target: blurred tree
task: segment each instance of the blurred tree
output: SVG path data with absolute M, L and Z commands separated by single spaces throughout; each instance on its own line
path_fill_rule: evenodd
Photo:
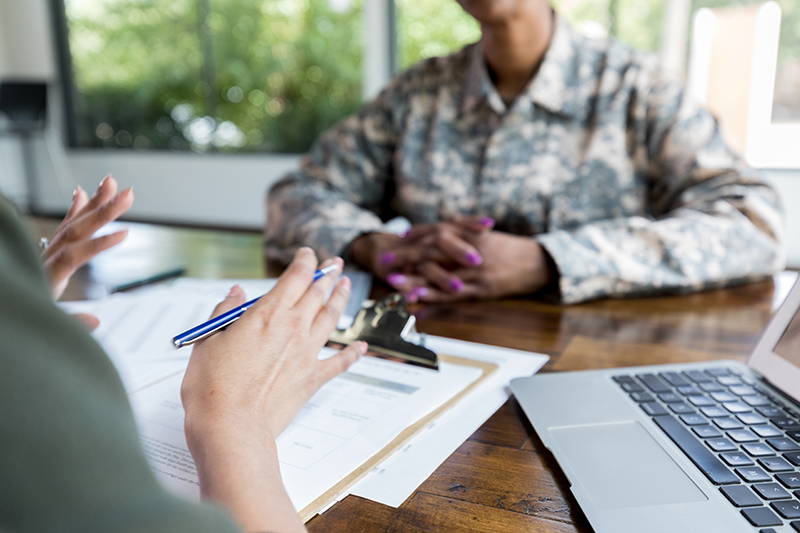
M 174 150 L 304 152 L 320 131 L 360 107 L 362 46 L 360 2 L 356 0 L 68 0 L 66 4 L 76 89 L 79 145 L 90 147 L 170 148 Z
M 360 108 L 362 71 L 362 0 L 65 0 L 75 81 L 78 140 L 81 147 L 299 153 L 306 151 L 319 132 Z M 399 67 L 406 68 L 426 58 L 450 53 L 480 38 L 479 25 L 453 0 L 396 0 Z M 665 0 L 552 0 L 554 7 L 582 33 L 598 36 L 609 35 L 637 49 L 657 51 Z M 800 1 L 777 0 L 783 10 L 779 69 L 775 108 L 775 120 L 800 120 Z M 752 0 L 694 0 L 693 9 L 756 2 Z

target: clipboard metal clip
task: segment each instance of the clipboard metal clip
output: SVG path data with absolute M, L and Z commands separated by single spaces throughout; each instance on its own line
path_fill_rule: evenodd
M 348 345 L 355 341 L 366 341 L 369 345 L 369 353 L 382 357 L 414 364 L 438 370 L 439 363 L 437 354 L 421 345 L 412 343 L 407 340 L 420 337 L 415 328 L 416 317 L 408 312 L 404 295 L 397 293 L 393 293 L 377 301 L 371 306 L 362 308 L 349 328 L 345 330 L 334 330 L 328 342 L 338 345 Z

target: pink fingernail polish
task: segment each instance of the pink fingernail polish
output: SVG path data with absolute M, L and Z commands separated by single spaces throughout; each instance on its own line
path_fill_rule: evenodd
M 106 176 L 100 183 L 98 186 L 98 188 L 100 188 L 104 187 L 107 182 L 108 182 L 109 176 Z
M 407 238 L 410 233 L 410 229 L 407 229 L 402 231 L 397 235 L 401 238 Z
M 382 265 L 390 265 L 394 263 L 396 259 L 396 254 L 393 252 L 386 252 L 381 256 L 379 260 Z
M 408 280 L 406 276 L 402 274 L 396 273 L 392 273 L 387 276 L 387 280 L 390 285 L 397 287 L 406 284 Z
M 422 297 L 428 296 L 430 294 L 430 290 L 426 287 L 416 287 L 412 292 L 415 296 Z
M 490 227 L 488 228 L 494 227 L 496 223 L 495 219 L 494 219 L 490 217 L 482 217 L 480 220 L 480 224 L 485 227 Z
M 463 289 L 465 285 L 463 281 L 457 278 L 451 278 L 450 282 L 449 280 L 449 285 L 454 291 L 459 292 Z
M 483 263 L 483 259 L 481 255 L 475 252 L 470 252 L 466 254 L 466 256 L 467 260 L 472 264 L 478 266 L 476 265 L 480 265 Z

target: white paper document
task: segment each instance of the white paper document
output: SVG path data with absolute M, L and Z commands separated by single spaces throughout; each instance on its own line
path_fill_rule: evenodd
M 510 394 L 508 386 L 511 378 L 533 376 L 550 358 L 545 355 L 427 335 L 425 345 L 435 352 L 492 363 L 499 369 L 482 382 L 453 408 L 425 428 L 400 450 L 386 459 L 347 493 L 352 494 L 397 508 L 468 438 L 505 403 Z
M 277 441 L 282 476 L 289 495 L 297 510 L 301 510 L 313 502 L 386 446 L 405 429 L 435 410 L 479 378 L 484 372 L 479 368 L 442 362 L 439 371 L 364 356 L 348 370 L 325 385 L 309 402 Z M 147 457 L 157 475 L 170 490 L 190 498 L 199 499 L 197 475 L 186 445 L 183 428 L 183 413 L 179 393 L 182 376 L 179 375 L 130 395 L 130 399 Z M 323 348 L 323 354 L 336 353 Z
M 89 313 L 100 319 L 100 325 L 92 334 L 113 362 L 128 393 L 139 390 L 183 370 L 191 353 L 191 348 L 176 350 L 171 341 L 172 337 L 208 320 L 215 306 L 223 300 L 233 285 L 240 285 L 249 299 L 268 293 L 275 286 L 277 279 L 208 280 L 204 279 L 180 278 L 171 284 L 140 289 L 134 292 L 117 294 L 101 300 L 60 302 L 60 307 L 69 313 Z M 351 298 L 340 319 L 339 328 L 348 327 L 371 289 L 371 275 L 363 272 L 346 270 L 345 274 L 352 280 Z

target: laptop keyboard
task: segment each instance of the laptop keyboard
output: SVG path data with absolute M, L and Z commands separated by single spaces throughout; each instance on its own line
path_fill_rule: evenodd
M 800 533 L 800 412 L 782 401 L 778 396 L 755 380 L 733 369 L 716 367 L 704 370 L 613 376 L 614 380 L 690 459 L 754 527 L 765 528 L 788 525 Z M 765 533 L 772 533 L 772 529 L 761 529 Z

